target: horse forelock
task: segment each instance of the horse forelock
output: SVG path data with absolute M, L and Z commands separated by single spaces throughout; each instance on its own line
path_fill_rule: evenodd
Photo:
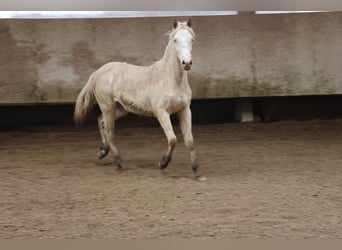
M 171 30 L 172 31 L 168 31 L 165 35 L 170 39 L 168 40 L 173 40 L 174 37 L 179 30 L 185 30 L 183 29 L 187 30 L 192 36 L 194 40 L 196 35 L 194 31 L 191 27 L 188 26 L 187 22 L 178 22 L 177 26 L 176 28 Z

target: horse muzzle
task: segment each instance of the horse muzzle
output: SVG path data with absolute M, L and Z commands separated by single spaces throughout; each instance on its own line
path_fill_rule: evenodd
M 192 60 L 191 60 L 188 62 L 187 62 L 184 60 L 182 60 L 182 64 L 183 68 L 185 71 L 189 71 L 191 69 L 192 65 Z

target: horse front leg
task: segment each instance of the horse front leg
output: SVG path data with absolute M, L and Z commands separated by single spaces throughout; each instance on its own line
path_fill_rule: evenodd
M 181 130 L 184 138 L 184 142 L 187 149 L 189 150 L 190 154 L 191 164 L 192 168 L 195 173 L 197 178 L 200 180 L 205 180 L 206 178 L 202 176 L 201 177 L 199 165 L 197 159 L 197 157 L 194 145 L 194 141 L 192 133 L 192 117 L 190 107 L 188 106 L 183 109 L 177 114 L 179 119 L 180 125 Z
M 163 156 L 159 163 L 159 167 L 164 170 L 168 165 L 171 160 L 172 154 L 177 142 L 177 139 L 172 127 L 172 124 L 170 119 L 170 115 L 164 110 L 159 110 L 156 115 L 157 118 L 162 128 L 163 129 L 168 141 L 168 146 L 166 154 Z

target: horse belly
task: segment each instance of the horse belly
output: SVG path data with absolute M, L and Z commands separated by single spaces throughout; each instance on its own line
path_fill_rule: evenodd
M 124 96 L 126 97 L 121 96 L 117 98 L 114 100 L 121 104 L 124 108 L 126 110 L 132 113 L 145 116 L 153 116 L 153 112 L 151 108 L 150 102 L 146 99 L 130 97 Z

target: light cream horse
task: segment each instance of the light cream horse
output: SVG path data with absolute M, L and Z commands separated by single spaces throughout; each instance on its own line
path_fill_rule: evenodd
M 197 161 L 192 132 L 191 116 L 190 105 L 192 93 L 188 81 L 187 72 L 191 69 L 192 63 L 192 59 L 191 55 L 193 42 L 195 34 L 192 28 L 191 20 L 184 22 L 180 22 L 174 21 L 172 30 L 169 34 L 169 41 L 164 54 L 160 60 L 149 66 L 139 66 L 128 64 L 124 62 L 111 62 L 104 65 L 94 72 L 90 77 L 87 83 L 78 96 L 75 109 L 74 118 L 76 124 L 82 123 L 91 109 L 96 100 L 102 113 L 98 118 L 98 122 L 103 144 L 98 155 L 100 159 L 106 156 L 111 149 L 113 153 L 117 166 L 121 169 L 123 163 L 119 153 L 114 143 L 114 136 L 115 120 L 125 115 L 129 112 L 145 116 L 155 116 L 158 120 L 166 135 L 168 142 L 168 146 L 166 154 L 162 158 L 159 163 L 161 169 L 166 168 L 171 160 L 172 153 L 175 147 L 177 140 L 170 119 L 171 114 L 177 114 L 180 122 L 180 126 L 184 139 L 185 144 L 190 153 L 192 168 L 196 175 L 200 179 L 199 166 Z

